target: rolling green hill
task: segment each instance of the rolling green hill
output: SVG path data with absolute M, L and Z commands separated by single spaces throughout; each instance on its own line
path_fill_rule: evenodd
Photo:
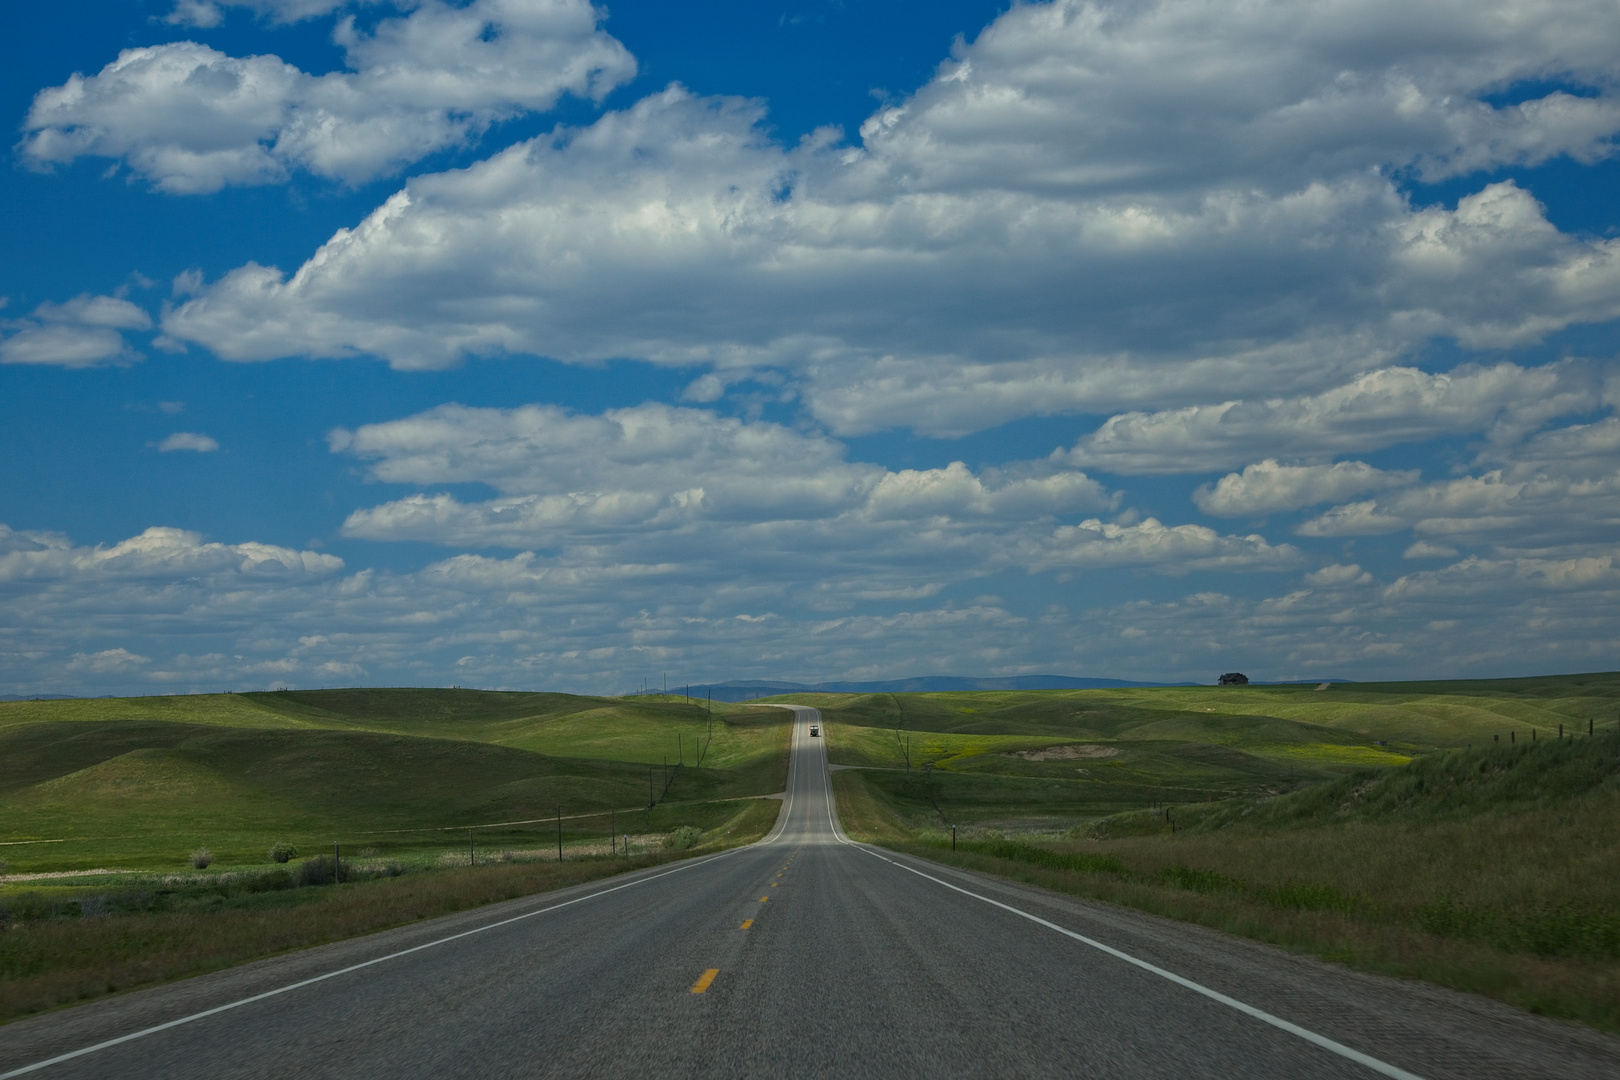
M 569 834 L 606 834 L 609 812 L 647 807 L 650 788 L 661 807 L 618 822 L 630 829 L 667 829 L 678 816 L 704 828 L 732 812 L 723 802 L 777 791 L 784 785 L 786 725 L 778 710 L 717 705 L 712 719 L 705 707 L 674 697 L 603 699 L 568 695 L 450 690 L 376 689 L 0 703 L 0 853 L 12 875 L 87 869 L 180 869 L 192 849 L 208 847 L 222 866 L 263 864 L 270 844 L 279 840 L 309 851 L 341 843 L 393 853 L 462 844 L 451 830 L 565 814 Z M 485 844 L 535 844 L 542 824 L 478 831 Z M 666 760 L 673 776 L 665 792 Z
M 1143 806 L 1275 795 L 1359 770 L 1398 768 L 1420 755 L 1499 740 L 1557 737 L 1561 729 L 1584 732 L 1593 720 L 1613 729 L 1620 718 L 1620 673 L 1526 679 L 1316 686 L 1181 687 L 1084 690 L 850 695 L 800 694 L 769 699 L 817 706 L 828 724 L 831 762 L 871 770 L 864 777 L 875 793 L 916 824 L 977 824 L 1010 830 L 1059 829 Z

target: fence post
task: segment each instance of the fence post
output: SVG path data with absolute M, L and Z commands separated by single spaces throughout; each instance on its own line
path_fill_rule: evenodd
M 560 804 L 556 810 L 558 857 L 559 863 L 563 861 L 563 848 L 562 831 L 560 809 Z
M 957 840 L 957 829 L 954 823 L 951 827 L 952 851 L 955 852 L 957 848 L 956 842 Z
M 474 832 L 472 828 L 469 828 L 469 863 L 470 867 L 475 866 Z

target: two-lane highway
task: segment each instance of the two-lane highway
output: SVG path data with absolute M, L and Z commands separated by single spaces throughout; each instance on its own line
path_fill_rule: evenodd
M 837 825 L 822 739 L 807 735 L 816 710 L 796 707 L 789 785 L 774 833 L 755 846 L 380 934 L 0 1027 L 0 1076 L 111 1077 L 928 1076 L 1431 1078 L 1620 1077 L 1620 1040 L 1527 1016 L 1484 1000 L 1355 973 L 1200 929 L 1017 886 L 849 842 Z

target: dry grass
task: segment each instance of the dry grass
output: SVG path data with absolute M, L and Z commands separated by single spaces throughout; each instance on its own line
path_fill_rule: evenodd
M 747 803 L 723 829 L 712 830 L 703 844 L 684 852 L 658 851 L 623 859 L 498 864 L 335 886 L 306 888 L 274 895 L 279 906 L 203 913 L 187 912 L 49 920 L 12 925 L 0 933 L 0 1022 L 110 993 L 155 984 L 509 899 L 552 890 L 755 841 L 772 829 L 781 804 L 771 799 Z

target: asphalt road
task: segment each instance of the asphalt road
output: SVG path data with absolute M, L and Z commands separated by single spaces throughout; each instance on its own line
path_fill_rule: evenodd
M 1361 974 L 1193 927 L 1010 884 L 851 843 L 840 833 L 830 800 L 823 740 L 807 738 L 814 710 L 797 709 L 789 788 L 777 830 L 757 845 L 245 966 L 0 1027 L 0 1077 L 808 1077 L 1367 1078 L 1620 1077 L 1620 1040 L 1526 1015 L 1483 999 Z

